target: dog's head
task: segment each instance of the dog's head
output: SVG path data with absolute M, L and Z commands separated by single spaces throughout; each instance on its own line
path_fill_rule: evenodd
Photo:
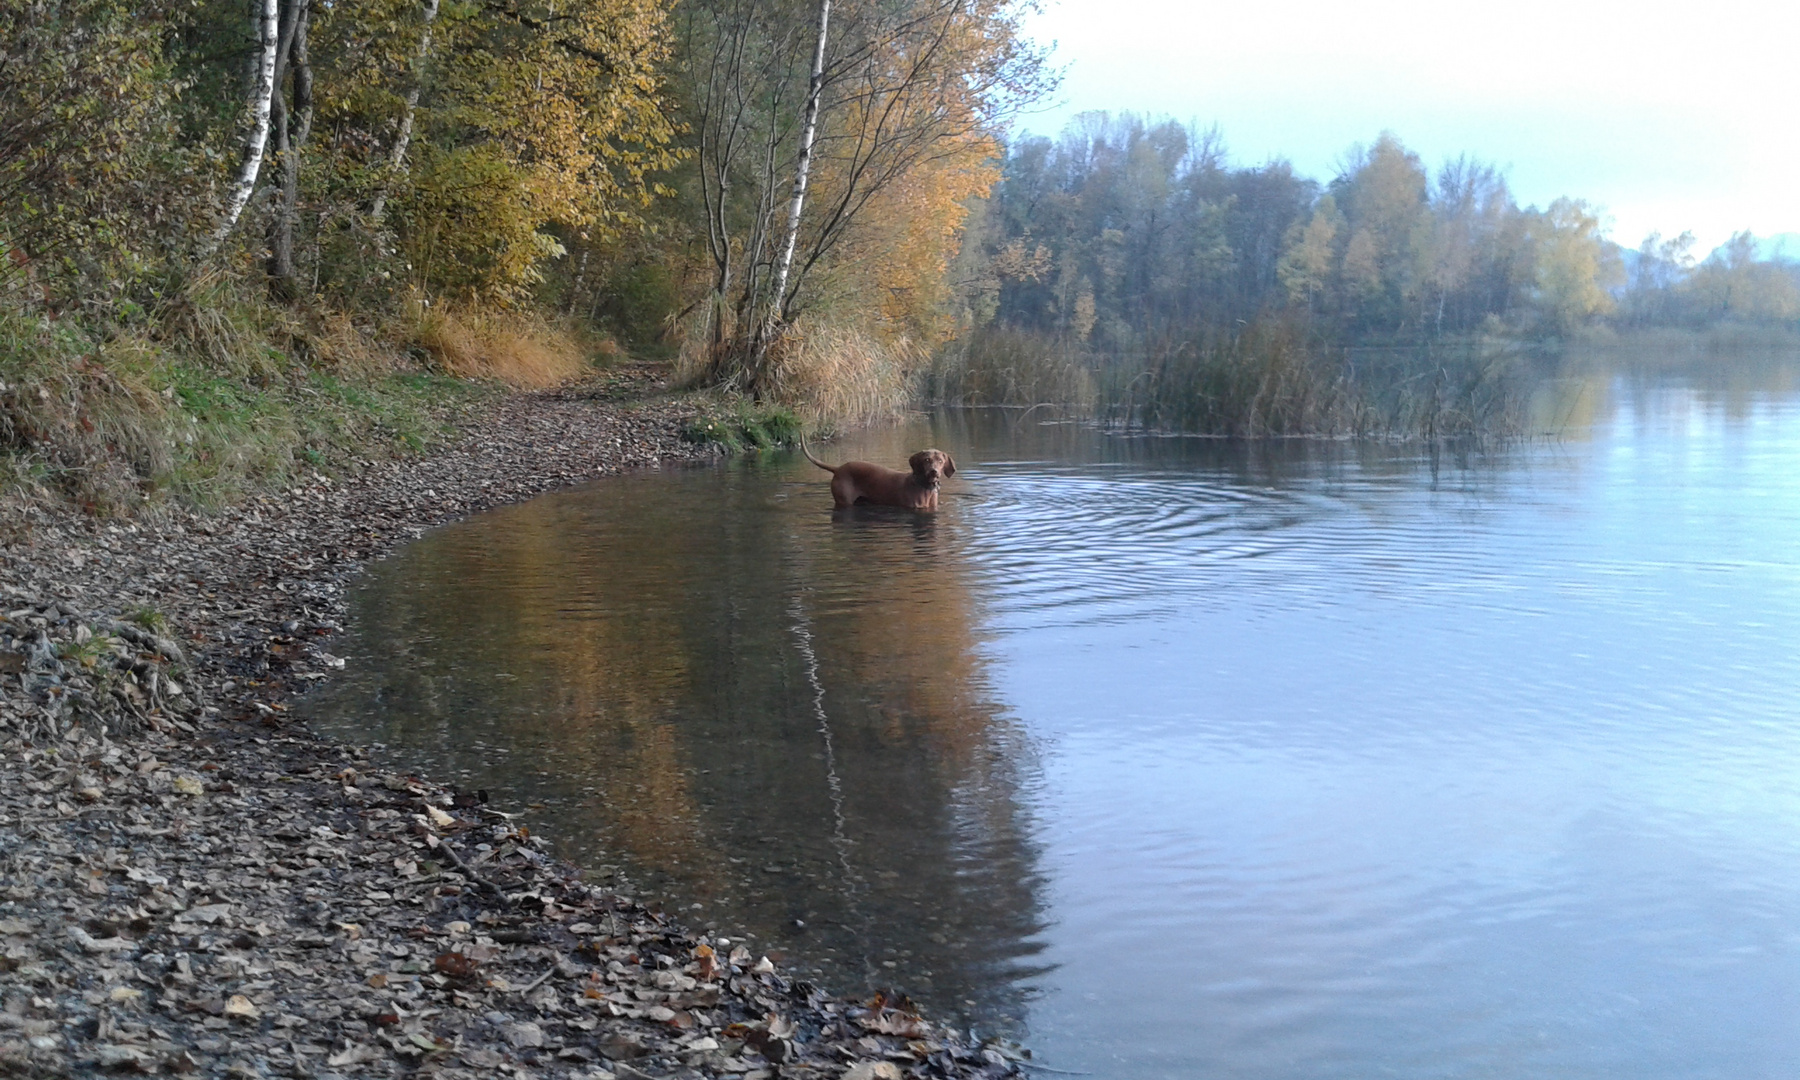
M 936 449 L 928 449 L 916 453 L 909 458 L 909 465 L 916 480 L 924 487 L 936 487 L 943 478 L 955 475 L 956 469 L 954 461 L 948 454 Z

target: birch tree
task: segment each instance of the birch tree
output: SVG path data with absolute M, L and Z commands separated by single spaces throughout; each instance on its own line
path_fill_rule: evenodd
M 280 0 L 260 0 L 258 25 L 260 40 L 255 79 L 248 104 L 250 127 L 243 141 L 240 166 L 228 195 L 225 214 L 203 248 L 203 257 L 210 257 L 232 232 L 254 192 L 259 176 L 270 129 L 280 31 Z
M 998 154 L 997 134 L 1018 107 L 1042 94 L 1054 81 L 1040 54 L 1018 32 L 1023 6 L 1013 0 L 838 0 L 830 4 L 698 0 L 685 8 L 685 93 L 695 145 L 713 283 L 707 330 L 711 378 L 756 393 L 777 356 L 767 347 L 809 307 L 814 276 L 832 266 L 832 259 L 874 199 L 919 171 L 971 153 Z
M 314 110 L 312 79 L 308 45 L 311 0 L 287 0 L 276 66 L 276 86 L 272 97 L 271 122 L 276 142 L 276 156 L 280 169 L 280 184 L 271 231 L 269 273 L 276 293 L 288 299 L 296 295 L 294 253 L 294 232 L 298 209 L 301 152 L 310 136 Z M 282 93 L 281 84 L 290 73 L 292 82 L 292 108 Z
M 824 68 L 832 0 L 821 0 L 817 35 L 800 137 L 798 157 L 785 237 L 775 272 L 771 306 L 763 328 L 763 338 L 758 347 L 766 347 L 767 338 L 784 318 L 788 300 L 787 286 L 798 237 L 812 155 L 824 77 Z
M 425 74 L 425 67 L 431 54 L 434 26 L 440 7 L 439 0 L 425 0 L 421 11 L 423 24 L 418 48 L 411 67 L 401 115 L 389 153 L 387 164 L 388 178 L 382 185 L 372 203 L 370 217 L 378 225 L 383 219 L 392 179 L 404 173 Z

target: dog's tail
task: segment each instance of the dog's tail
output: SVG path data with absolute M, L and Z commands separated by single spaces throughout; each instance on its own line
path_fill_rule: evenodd
M 809 461 L 820 468 L 832 473 L 835 476 L 837 469 L 821 461 L 813 455 L 808 448 L 805 439 L 803 432 L 799 440 L 799 444 L 803 454 Z

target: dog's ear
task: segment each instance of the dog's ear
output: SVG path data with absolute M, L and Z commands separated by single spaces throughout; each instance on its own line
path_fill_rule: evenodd
M 954 476 L 956 472 L 956 466 L 953 458 L 946 453 L 944 456 L 945 463 L 944 474 L 947 477 Z

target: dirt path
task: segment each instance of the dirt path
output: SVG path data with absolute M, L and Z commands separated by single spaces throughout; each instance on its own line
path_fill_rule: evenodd
M 658 393 L 652 373 L 636 370 L 581 389 L 508 397 L 482 407 L 453 447 L 420 461 L 373 466 L 349 483 L 320 478 L 220 514 L 121 524 L 38 507 L 11 508 L 0 527 L 0 947 L 0 1075 L 59 1076 L 131 1073 L 219 1076 L 823 1077 L 1004 1076 L 1020 1071 L 1010 1047 L 974 1045 L 914 1014 L 907 1002 L 837 1000 L 780 972 L 727 936 L 697 936 L 636 904 L 589 885 L 503 813 L 421 778 L 370 770 L 360 749 L 317 738 L 285 719 L 291 695 L 343 666 L 329 651 L 357 567 L 443 521 L 601 475 L 706 456 L 679 434 L 693 407 Z

